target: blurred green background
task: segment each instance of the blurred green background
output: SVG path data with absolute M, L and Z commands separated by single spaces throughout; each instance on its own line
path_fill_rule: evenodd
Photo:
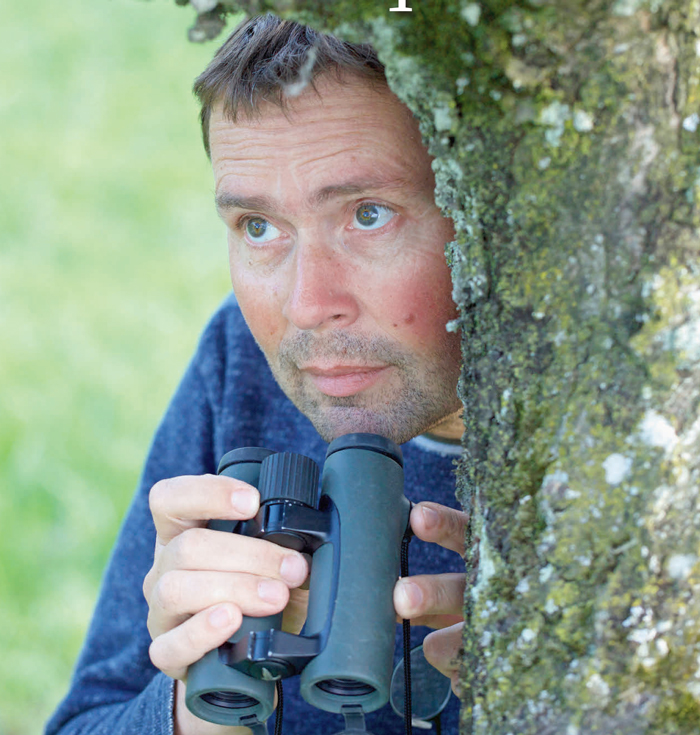
M 36 0 L 0 3 L 0 544 L 0 735 L 37 734 L 64 693 L 92 610 L 102 572 L 122 516 L 132 494 L 153 431 L 190 356 L 208 316 L 229 290 L 224 231 L 214 213 L 211 174 L 201 145 L 191 83 L 216 50 L 217 43 L 190 45 L 185 34 L 195 17 L 191 8 L 178 8 L 172 0 Z

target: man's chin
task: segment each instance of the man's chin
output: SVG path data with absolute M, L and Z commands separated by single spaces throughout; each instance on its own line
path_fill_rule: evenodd
M 401 426 L 395 419 L 365 408 L 351 407 L 327 407 L 316 412 L 312 415 L 307 415 L 324 441 L 330 442 L 340 436 L 350 433 L 371 433 L 380 435 L 390 439 L 398 444 L 402 444 L 420 433 L 420 429 L 416 430 L 406 425 Z

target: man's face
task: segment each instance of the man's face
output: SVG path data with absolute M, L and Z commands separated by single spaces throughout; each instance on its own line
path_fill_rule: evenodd
M 441 423 L 460 408 L 456 390 L 460 366 L 459 336 L 446 332 L 445 325 L 455 315 L 450 276 L 444 257 L 444 244 L 454 235 L 451 222 L 442 217 L 434 203 L 431 161 L 409 110 L 389 90 L 376 90 L 359 81 L 343 84 L 324 78 L 316 84 L 321 96 L 309 89 L 294 100 L 287 114 L 272 105 L 264 105 L 259 118 L 230 122 L 218 108 L 213 113 L 209 129 L 218 211 L 227 225 L 232 285 L 246 321 L 281 387 L 327 442 L 349 431 L 377 432 L 400 443 Z

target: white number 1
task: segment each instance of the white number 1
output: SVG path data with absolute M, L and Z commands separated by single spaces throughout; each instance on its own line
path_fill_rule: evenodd
M 390 12 L 412 12 L 412 8 L 406 6 L 407 0 L 398 0 L 399 4 L 398 7 L 390 8 Z

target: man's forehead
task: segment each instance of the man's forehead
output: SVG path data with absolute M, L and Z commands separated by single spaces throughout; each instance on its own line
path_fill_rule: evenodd
M 361 119 L 365 128 L 379 125 L 403 128 L 403 136 L 410 135 L 411 139 L 421 140 L 417 124 L 410 111 L 387 86 L 371 84 L 364 80 L 352 79 L 339 80 L 326 74 L 310 84 L 298 95 L 283 97 L 281 105 L 275 102 L 261 100 L 252 113 L 239 109 L 232 115 L 228 114 L 221 98 L 213 104 L 210 120 L 210 134 L 228 130 L 248 131 L 254 134 L 274 133 L 298 126 L 320 126 L 330 122 L 341 130 L 354 125 Z

